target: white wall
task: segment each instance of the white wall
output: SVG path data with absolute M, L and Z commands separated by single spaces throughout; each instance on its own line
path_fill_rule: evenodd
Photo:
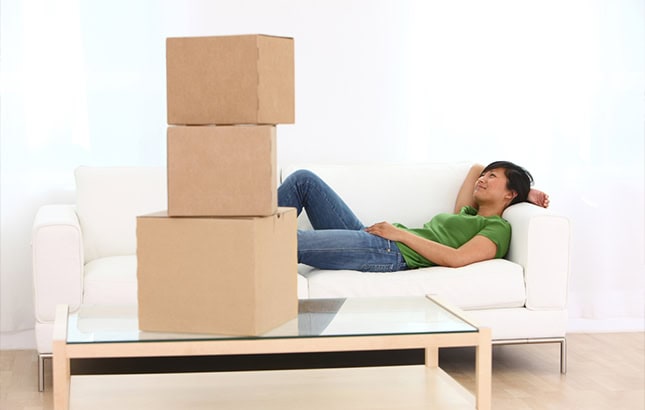
M 337 162 L 477 160 L 509 159 L 530 168 L 540 186 L 552 195 L 552 209 L 571 218 L 574 228 L 570 307 L 573 329 L 619 330 L 643 327 L 645 279 L 644 131 L 645 49 L 644 6 L 641 0 L 476 1 L 348 0 L 213 0 L 159 1 L 1 0 L 1 108 L 1 324 L 4 339 L 33 325 L 29 246 L 31 222 L 38 206 L 48 202 L 73 202 L 73 169 L 79 165 L 159 165 L 165 163 L 165 37 L 257 33 L 293 36 L 296 42 L 297 124 L 278 126 L 279 161 L 330 161 Z

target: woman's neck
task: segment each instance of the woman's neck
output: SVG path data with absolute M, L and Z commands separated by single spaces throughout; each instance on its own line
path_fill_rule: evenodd
M 504 205 L 492 204 L 480 204 L 478 210 L 478 215 L 486 217 L 495 216 L 501 216 L 506 207 Z

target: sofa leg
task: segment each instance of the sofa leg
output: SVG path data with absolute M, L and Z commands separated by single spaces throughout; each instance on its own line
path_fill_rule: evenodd
M 44 353 L 39 353 L 38 358 L 38 391 L 43 393 L 45 386 L 45 359 L 52 359 L 52 354 Z
M 566 374 L 567 370 L 567 349 L 566 338 L 562 338 L 560 342 L 560 368 L 561 374 Z
M 525 344 L 534 344 L 555 343 L 559 343 L 560 347 L 560 372 L 565 375 L 567 371 L 567 352 L 566 337 L 555 337 L 553 338 L 540 338 L 518 339 L 496 339 L 492 341 L 492 345 L 502 345 Z

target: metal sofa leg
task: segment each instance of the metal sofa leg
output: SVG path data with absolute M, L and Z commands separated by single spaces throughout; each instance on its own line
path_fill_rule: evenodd
M 52 359 L 52 354 L 44 353 L 39 353 L 38 358 L 38 391 L 43 393 L 45 386 L 45 359 Z
M 559 343 L 560 347 L 560 372 L 565 375 L 567 371 L 567 352 L 566 337 L 555 337 L 553 338 L 540 338 L 518 339 L 497 339 L 492 341 L 492 345 L 503 345 L 526 344 L 534 344 L 555 343 Z
M 560 341 L 560 368 L 561 374 L 566 374 L 567 370 L 567 350 L 566 337 Z

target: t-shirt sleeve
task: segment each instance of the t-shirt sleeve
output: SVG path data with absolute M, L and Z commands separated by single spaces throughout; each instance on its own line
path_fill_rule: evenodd
M 499 220 L 489 220 L 487 223 L 478 234 L 490 239 L 497 247 L 495 258 L 501 258 L 505 256 L 508 251 L 509 245 L 510 244 L 511 228 L 510 224 L 506 221 L 500 218 Z

